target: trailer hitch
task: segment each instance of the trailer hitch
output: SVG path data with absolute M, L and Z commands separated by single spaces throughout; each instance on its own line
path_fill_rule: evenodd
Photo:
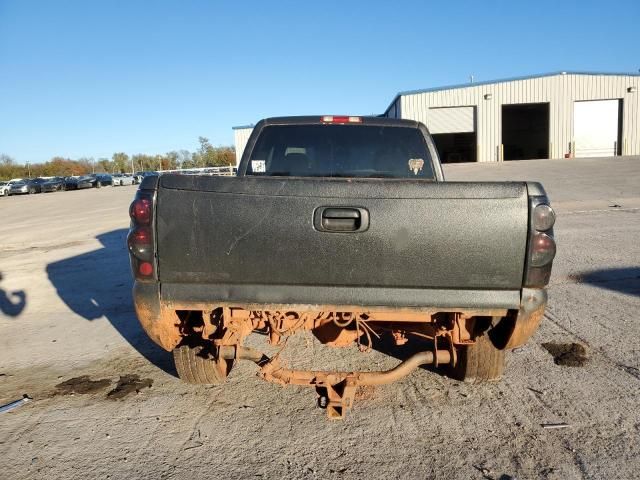
M 249 360 L 257 364 L 260 368 L 258 375 L 265 380 L 283 385 L 297 385 L 314 387 L 319 397 L 319 406 L 327 408 L 327 414 L 330 419 L 343 419 L 348 409 L 352 407 L 358 385 L 371 386 L 389 384 L 407 376 L 420 366 L 431 364 L 443 365 L 451 363 L 452 357 L 449 350 L 427 351 L 416 353 L 393 368 L 386 371 L 358 372 L 342 372 L 310 371 L 289 369 L 282 366 L 277 357 L 270 359 L 260 351 L 251 348 L 239 346 L 219 346 L 219 356 L 226 359 Z

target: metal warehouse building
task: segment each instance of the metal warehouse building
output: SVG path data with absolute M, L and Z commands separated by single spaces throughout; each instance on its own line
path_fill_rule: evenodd
M 549 74 L 405 92 L 399 93 L 385 112 L 385 116 L 417 120 L 426 124 L 433 136 L 443 162 L 486 162 L 508 160 L 640 154 L 640 75 L 567 72 Z
M 247 125 L 243 126 L 233 127 L 234 133 L 234 137 L 236 156 L 236 166 L 238 165 L 247 143 L 250 135 L 253 129 L 253 125 Z
M 383 115 L 388 117 L 418 120 L 427 125 L 433 137 L 443 162 L 484 162 L 531 159 L 624 155 L 640 155 L 640 75 L 578 72 L 558 72 L 547 74 L 403 92 L 397 95 Z M 241 156 L 253 127 L 234 127 L 237 158 Z

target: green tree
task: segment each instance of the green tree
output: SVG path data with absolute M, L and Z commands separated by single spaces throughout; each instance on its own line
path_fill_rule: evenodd
M 198 139 L 200 146 L 198 153 L 198 160 L 199 166 L 206 167 L 215 165 L 215 152 L 213 147 L 208 138 L 200 136 Z
M 111 170 L 111 162 L 106 158 L 99 158 L 97 162 L 97 163 L 99 167 L 95 167 L 100 169 L 101 171 L 109 173 Z
M 0 179 L 9 179 L 14 178 L 18 176 L 18 171 L 21 170 L 21 167 L 15 163 L 15 160 L 7 154 L 0 154 Z
M 121 173 L 126 172 L 130 170 L 130 166 L 129 157 L 126 153 L 120 152 L 113 154 L 112 158 L 113 168 L 116 172 Z
M 198 167 L 205 167 L 220 166 L 235 165 L 235 153 L 233 147 L 213 147 L 208 138 L 204 137 L 199 137 L 200 148 L 193 156 L 194 161 Z

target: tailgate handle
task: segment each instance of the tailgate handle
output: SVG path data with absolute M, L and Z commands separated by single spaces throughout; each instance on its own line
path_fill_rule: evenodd
M 317 230 L 329 232 L 360 232 L 368 229 L 369 217 L 368 212 L 365 208 L 349 207 L 324 207 L 317 210 L 314 220 L 314 225 Z

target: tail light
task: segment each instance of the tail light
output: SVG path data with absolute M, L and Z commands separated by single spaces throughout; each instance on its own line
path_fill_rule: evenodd
M 556 251 L 556 247 L 554 239 L 545 233 L 536 232 L 533 237 L 531 251 L 530 263 L 532 267 L 541 267 L 547 265 L 553 260 Z
M 135 277 L 139 280 L 154 280 L 156 276 L 155 247 L 154 236 L 152 227 L 153 213 L 153 191 L 143 190 L 139 190 L 135 198 L 130 207 L 129 212 L 131 219 L 131 226 L 127 238 L 127 245 L 129 250 L 132 270 Z
M 132 255 L 139 259 L 148 261 L 152 260 L 153 254 L 153 250 L 151 229 L 147 226 L 137 226 L 131 230 L 128 236 L 128 247 Z
M 549 205 L 542 203 L 534 207 L 533 212 L 533 225 L 536 230 L 542 232 L 549 230 L 552 228 L 555 222 L 555 213 Z
M 543 287 L 548 284 L 551 272 L 552 262 L 556 253 L 556 245 L 553 235 L 553 228 L 556 218 L 555 213 L 549 205 L 546 196 L 534 196 L 530 198 L 530 208 L 531 216 L 530 221 L 527 262 L 524 282 L 526 287 Z
M 136 195 L 136 199 L 132 203 L 130 207 L 130 216 L 132 220 L 141 225 L 149 225 L 151 221 L 152 199 L 144 197 L 139 198 Z
M 336 123 L 340 124 L 349 123 L 362 123 L 362 118 L 357 116 L 333 116 L 329 115 L 321 117 L 322 123 Z

